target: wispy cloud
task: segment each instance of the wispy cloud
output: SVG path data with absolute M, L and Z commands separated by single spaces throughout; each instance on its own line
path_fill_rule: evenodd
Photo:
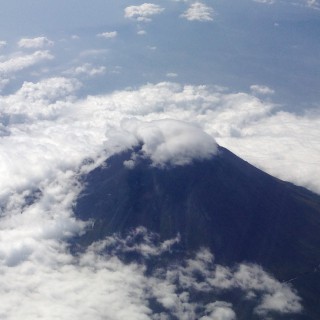
M 254 0 L 252 1 L 264 4 L 271 4 L 275 3 L 275 0 Z
M 97 34 L 97 38 L 98 37 L 106 39 L 111 39 L 117 37 L 118 34 L 117 31 L 113 31 L 109 32 L 105 32 Z
M 102 66 L 98 66 L 96 67 L 92 65 L 89 63 L 85 63 L 85 64 L 69 69 L 63 73 L 74 76 L 79 76 L 84 75 L 92 77 L 102 75 L 106 73 L 106 67 Z
M 250 87 L 251 91 L 255 94 L 266 95 L 274 94 L 275 92 L 275 91 L 267 86 L 261 85 L 251 85 Z
M 318 10 L 320 9 L 320 4 L 318 0 L 305 0 L 306 2 L 306 6 L 310 8 L 312 8 Z
M 46 60 L 50 60 L 54 58 L 52 54 L 48 51 L 37 51 L 33 53 L 28 55 L 20 55 L 12 57 L 4 61 L 0 62 L 0 75 L 12 73 L 32 66 L 38 63 Z
M 31 54 L 22 54 L 20 53 L 10 57 L 2 57 L 2 61 L 0 61 L 0 90 L 7 85 L 15 74 L 23 70 L 34 66 L 42 63 L 45 61 L 51 60 L 55 57 L 47 50 L 41 51 L 37 51 Z

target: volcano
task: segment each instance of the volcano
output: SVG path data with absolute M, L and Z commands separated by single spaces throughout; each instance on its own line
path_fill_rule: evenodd
M 227 265 L 244 262 L 258 264 L 276 277 L 279 281 L 292 283 L 302 298 L 304 310 L 298 317 L 289 319 L 320 319 L 320 274 L 319 270 L 320 258 L 320 196 L 306 189 L 280 180 L 265 173 L 241 159 L 223 147 L 218 147 L 218 153 L 207 160 L 195 160 L 189 165 L 157 167 L 152 165 L 151 161 L 144 157 L 137 158 L 134 166 L 129 167 L 124 165 L 132 156 L 132 150 L 111 157 L 101 166 L 82 177 L 83 188 L 74 210 L 76 216 L 81 219 L 94 221 L 91 228 L 77 240 L 82 246 L 87 246 L 94 242 L 114 233 L 123 234 L 137 227 L 142 226 L 151 231 L 157 233 L 162 240 L 170 239 L 179 234 L 181 239 L 179 255 L 185 255 L 204 247 L 209 248 L 214 254 L 216 261 L 223 265 Z

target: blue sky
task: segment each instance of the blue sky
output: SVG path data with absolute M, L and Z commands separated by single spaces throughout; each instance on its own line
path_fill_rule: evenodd
M 165 273 L 146 276 L 144 265 L 125 265 L 117 257 L 103 254 L 104 248 L 111 243 L 121 243 L 123 250 L 128 250 L 125 239 L 109 238 L 100 243 L 95 243 L 85 252 L 76 257 L 69 252 L 67 240 L 82 233 L 91 225 L 75 218 L 72 207 L 82 189 L 78 178 L 104 162 L 109 156 L 142 143 L 142 152 L 157 166 L 190 164 L 195 158 L 204 159 L 215 155 L 218 143 L 270 174 L 320 193 L 320 119 L 319 62 L 320 6 L 316 0 L 194 0 L 131 1 L 83 0 L 12 0 L 1 3 L 0 18 L 0 285 L 0 318 L 8 320 L 63 319 L 101 319 L 107 316 L 111 319 L 167 319 L 167 314 L 153 314 L 149 308 L 148 299 L 155 299 L 170 313 L 181 319 L 203 319 L 234 320 L 236 315 L 229 301 L 213 301 L 206 305 L 196 305 L 187 294 L 194 282 L 193 271 L 208 275 L 215 293 L 236 288 L 248 296 L 257 316 L 264 320 L 269 314 L 300 313 L 303 304 L 297 293 L 255 265 L 223 266 L 213 265 L 213 254 L 204 250 L 185 262 L 178 271 L 185 275 L 184 289 Z M 138 230 L 145 238 L 147 244 L 135 249 L 143 255 L 161 255 L 168 244 L 150 245 L 148 231 Z M 134 157 L 123 165 L 135 166 Z
M 14 50 L 16 42 L 21 38 L 31 38 L 42 36 L 52 39 L 55 43 L 55 60 L 50 73 L 57 75 L 70 65 L 81 62 L 80 52 L 86 50 L 107 50 L 104 54 L 82 58 L 86 62 L 103 65 L 110 70 L 120 66 L 123 71 L 115 75 L 107 74 L 89 85 L 90 89 L 103 92 L 139 85 L 149 82 L 154 83 L 165 80 L 168 73 L 177 73 L 179 82 L 194 84 L 212 84 L 226 86 L 234 90 L 248 91 L 251 84 L 264 84 L 275 90 L 275 99 L 289 109 L 297 111 L 317 105 L 319 98 L 319 72 L 320 68 L 318 59 L 319 47 L 319 10 L 306 1 L 274 1 L 274 3 L 249 1 L 210 1 L 205 5 L 212 8 L 212 21 L 187 20 L 181 16 L 192 3 L 188 1 L 172 1 L 168 0 L 155 4 L 164 10 L 149 17 L 151 21 L 137 21 L 136 17 L 126 19 L 124 10 L 131 5 L 137 6 L 145 2 L 115 1 L 57 1 L 53 3 L 49 1 L 14 1 L 2 5 L 0 38 L 8 42 L 8 50 Z M 96 34 L 117 31 L 117 36 L 113 39 L 97 38 Z M 72 42 L 71 37 L 77 35 L 79 39 Z M 147 33 L 144 35 L 136 35 L 143 30 Z

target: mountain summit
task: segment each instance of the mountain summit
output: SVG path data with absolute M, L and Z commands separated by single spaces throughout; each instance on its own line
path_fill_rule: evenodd
M 300 319 L 315 319 L 320 318 L 319 298 L 320 294 L 320 274 L 317 269 L 320 262 L 320 196 L 305 189 L 280 180 L 267 174 L 244 161 L 223 147 L 218 147 L 218 153 L 209 159 L 199 160 L 184 166 L 169 166 L 161 168 L 153 166 L 150 160 L 142 157 L 135 160 L 134 166 L 128 166 L 133 151 L 129 151 L 113 156 L 104 164 L 83 177 L 84 188 L 75 207 L 75 215 L 84 220 L 92 219 L 94 223 L 92 227 L 79 241 L 84 246 L 114 233 L 123 234 L 140 226 L 158 234 L 162 240 L 170 239 L 179 234 L 181 238 L 180 251 L 188 254 L 203 247 L 209 248 L 214 254 L 217 262 L 224 265 L 245 262 L 258 264 L 270 272 L 279 280 L 292 283 L 302 298 L 304 307 L 304 314 Z

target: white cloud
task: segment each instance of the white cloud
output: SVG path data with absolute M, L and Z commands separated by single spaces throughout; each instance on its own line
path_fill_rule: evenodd
M 47 105 L 42 103 L 25 104 L 20 90 L 14 95 L 2 98 L 2 101 L 10 101 L 10 108 L 6 113 L 13 124 L 29 119 L 31 110 L 34 117 L 47 115 L 62 121 L 66 130 L 71 129 L 75 131 L 74 120 L 68 123 L 67 119 L 71 119 L 77 114 L 79 124 L 85 128 L 90 124 L 91 130 L 90 134 L 95 135 L 95 130 L 104 136 L 107 129 L 111 127 L 122 132 L 119 125 L 122 119 L 136 117 L 143 123 L 163 119 L 177 119 L 195 124 L 213 137 L 221 144 L 260 168 L 282 179 L 306 186 L 316 192 L 320 192 L 320 185 L 317 178 L 319 171 L 320 152 L 318 140 L 320 124 L 320 116 L 318 111 L 309 112 L 302 115 L 298 115 L 278 110 L 269 102 L 264 102 L 248 94 L 242 93 L 229 93 L 215 87 L 197 86 L 183 86 L 172 83 L 161 83 L 154 85 L 150 84 L 135 90 L 120 91 L 109 95 L 91 96 L 84 100 L 75 102 L 72 107 L 62 101 Z M 95 124 L 90 115 L 89 110 L 100 120 Z M 68 118 L 64 120 L 62 110 L 68 111 Z M 13 67 L 7 69 L 17 69 L 21 64 L 12 63 Z M 123 140 L 125 145 L 130 146 L 134 142 Z M 47 123 L 55 128 L 59 123 Z M 79 131 L 73 133 L 80 138 Z M 70 148 L 74 149 L 77 145 L 73 144 Z M 71 146 L 65 144 L 66 150 Z M 22 113 L 28 114 L 27 119 Z M 23 88 L 29 87 L 26 83 Z M 86 145 L 81 145 L 80 150 Z M 83 130 L 89 134 L 89 130 Z M 107 139 L 111 145 L 111 139 Z M 296 163 L 302 164 L 297 167 Z
M 196 2 L 192 4 L 191 5 L 181 16 L 182 17 L 190 21 L 212 21 L 213 19 L 214 14 L 214 10 L 210 7 L 200 2 Z
M 209 314 L 205 316 L 200 318 L 200 320 L 232 320 L 236 319 L 236 315 L 232 308 L 232 304 L 221 301 L 217 301 L 206 306 L 206 312 Z
M 117 35 L 117 31 L 112 31 L 110 32 L 105 32 L 97 34 L 97 38 L 98 37 L 106 39 L 109 39 L 117 37 L 118 33 Z
M 255 2 L 266 4 L 271 4 L 275 3 L 275 0 L 252 0 Z
M 8 74 L 23 70 L 24 69 L 32 66 L 46 60 L 50 60 L 53 59 L 53 55 L 48 51 L 37 51 L 33 53 L 28 55 L 21 55 L 15 56 L 4 61 L 0 62 L 0 77 L 4 74 Z
M 125 8 L 125 17 L 128 18 L 136 19 L 138 21 L 143 22 L 147 22 L 151 21 L 151 17 L 158 14 L 162 13 L 165 9 L 163 8 L 158 5 L 150 3 L 143 3 L 142 5 L 136 6 L 130 6 Z
M 254 94 L 267 95 L 274 94 L 275 92 L 275 91 L 267 86 L 261 85 L 251 85 L 250 88 L 253 94 L 254 92 Z
M 9 83 L 16 73 L 23 70 L 31 67 L 41 63 L 45 61 L 51 60 L 55 57 L 48 51 L 37 51 L 32 54 L 26 55 L 17 54 L 12 57 L 1 57 L 0 62 L 0 91 Z
M 269 102 L 264 102 L 251 95 L 243 93 L 229 93 L 220 88 L 201 86 L 183 86 L 172 83 L 158 83 L 160 84 L 143 86 L 138 90 L 116 92 L 111 97 L 90 97 L 89 101 L 103 105 L 108 101 L 112 101 L 108 105 L 113 110 L 145 120 L 155 120 L 167 118 L 177 119 L 195 123 L 201 127 L 221 144 L 260 168 L 278 177 L 307 187 L 320 193 L 320 185 L 317 177 L 320 173 L 317 164 L 320 160 L 320 152 L 318 138 L 320 134 L 319 129 L 320 114 L 317 110 L 299 116 L 291 113 L 278 110 Z M 296 162 L 304 165 L 297 166 Z
M 19 40 L 18 45 L 21 48 L 26 48 L 39 49 L 44 47 L 53 46 L 54 44 L 54 42 L 50 40 L 46 37 L 37 37 L 35 38 L 23 38 Z
M 65 74 L 68 74 L 73 76 L 77 76 L 86 75 L 92 77 L 102 75 L 106 73 L 106 67 L 102 66 L 95 67 L 93 66 L 89 63 L 85 63 L 84 65 L 78 66 L 74 68 L 68 69 L 70 70 L 65 71 Z
M 185 165 L 190 163 L 196 159 L 205 159 L 209 158 L 216 153 L 217 147 L 214 140 L 200 129 L 186 123 L 175 120 L 160 120 L 149 122 L 142 122 L 135 120 L 125 120 L 122 124 L 122 128 L 129 133 L 133 134 L 138 143 L 142 143 L 142 153 L 150 158 L 155 166 L 163 166 L 168 163 L 174 165 Z

